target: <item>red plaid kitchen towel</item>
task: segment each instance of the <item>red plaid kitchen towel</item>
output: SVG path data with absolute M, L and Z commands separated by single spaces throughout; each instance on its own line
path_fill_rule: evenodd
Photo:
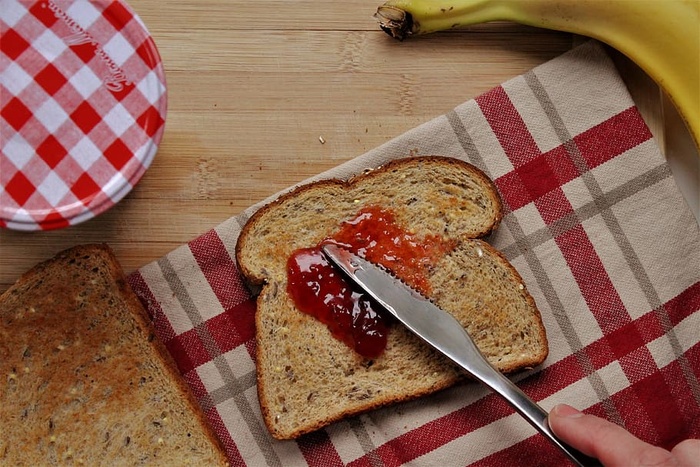
M 700 437 L 700 233 L 657 146 L 603 48 L 592 41 L 490 91 L 360 157 L 317 177 L 347 176 L 409 154 L 443 154 L 470 161 L 492 177 L 502 194 L 507 209 L 500 229 L 490 240 L 518 268 L 541 311 L 550 342 L 550 354 L 543 366 L 515 376 L 519 386 L 547 410 L 560 401 L 614 421 L 650 443 L 668 447 L 687 437 Z M 232 256 L 238 233 L 258 204 L 130 276 L 131 283 L 152 312 L 157 329 L 226 446 L 233 465 L 493 465 L 561 465 L 565 459 L 502 401 L 478 385 L 466 383 L 434 395 L 351 418 L 295 441 L 279 442 L 269 436 L 260 417 L 255 385 L 253 300 L 239 276 Z
M 4 0 L 0 9 L 0 181 L 0 225 L 22 230 L 52 229 L 75 224 L 101 213 L 123 198 L 139 180 L 153 159 L 163 132 L 166 109 L 165 81 L 161 61 L 152 38 L 139 18 L 124 2 L 107 0 L 91 1 L 77 0 L 26 1 Z

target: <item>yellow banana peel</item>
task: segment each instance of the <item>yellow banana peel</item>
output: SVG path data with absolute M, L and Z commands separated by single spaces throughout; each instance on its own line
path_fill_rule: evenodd
M 605 43 L 629 57 L 661 87 L 675 105 L 694 139 L 696 146 L 700 149 L 700 0 L 389 0 L 379 7 L 375 15 L 386 32 L 399 39 L 412 34 L 423 34 L 458 28 L 474 24 L 500 20 L 588 36 Z

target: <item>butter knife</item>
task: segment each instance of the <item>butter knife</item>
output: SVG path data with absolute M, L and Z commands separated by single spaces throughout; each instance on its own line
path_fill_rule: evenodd
M 377 303 L 396 318 L 411 331 L 504 399 L 524 418 L 543 435 L 563 452 L 577 466 L 597 466 L 601 465 L 597 460 L 587 456 L 569 446 L 557 438 L 550 428 L 547 419 L 548 413 L 525 394 L 509 379 L 491 365 L 483 355 L 466 331 L 452 315 L 440 309 L 429 300 L 379 266 L 335 244 L 328 243 L 321 246 L 325 256 L 353 282 L 368 294 Z

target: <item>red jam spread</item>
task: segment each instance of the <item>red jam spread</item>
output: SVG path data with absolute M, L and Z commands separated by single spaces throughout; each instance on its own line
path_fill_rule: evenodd
M 300 310 L 315 317 L 328 326 L 332 334 L 364 357 L 375 358 L 382 353 L 386 345 L 388 330 L 387 318 L 375 310 L 367 295 L 354 289 L 326 259 L 319 246 L 297 250 L 289 259 L 287 264 L 288 278 L 288 292 Z M 330 242 L 338 243 L 368 260 L 384 266 L 405 282 L 425 294 L 430 292 L 425 272 L 434 265 L 441 256 L 454 246 L 435 234 L 420 238 L 398 226 L 392 212 L 376 207 L 363 208 L 353 219 L 342 223 L 339 231 L 321 243 Z
M 302 311 L 315 317 L 326 325 L 334 336 L 363 356 L 369 358 L 376 358 L 385 349 L 388 329 L 384 318 L 374 309 L 367 295 L 356 291 L 326 259 L 320 248 L 299 249 L 288 259 L 288 290 L 297 307 Z

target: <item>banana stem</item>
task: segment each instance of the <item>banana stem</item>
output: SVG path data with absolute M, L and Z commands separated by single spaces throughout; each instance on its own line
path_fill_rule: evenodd
M 412 0 L 389 0 L 378 8 L 375 17 L 379 22 L 382 29 L 393 37 L 402 40 L 408 35 L 429 33 L 464 27 L 470 25 L 500 20 L 509 19 L 511 15 L 509 9 L 508 2 L 489 0 L 421 0 L 417 2 Z

